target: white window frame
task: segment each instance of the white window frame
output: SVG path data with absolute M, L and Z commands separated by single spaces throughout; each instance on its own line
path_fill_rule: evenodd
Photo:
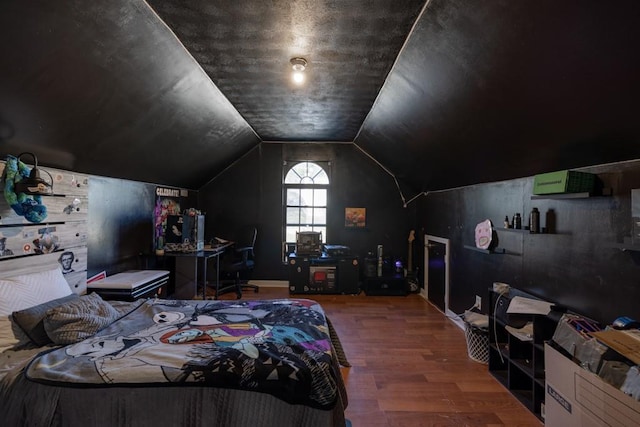
M 282 187 L 283 191 L 283 220 L 282 233 L 283 245 L 282 249 L 283 261 L 286 261 L 287 256 L 295 245 L 295 238 L 291 239 L 287 239 L 287 230 L 293 227 L 297 227 L 297 231 L 322 231 L 322 241 L 327 242 L 328 205 L 329 193 L 331 180 L 330 175 L 330 162 L 312 161 L 292 161 L 290 162 L 284 162 L 283 169 Z M 289 189 L 312 190 L 325 190 L 325 205 L 307 204 L 288 205 L 288 196 Z M 312 219 L 310 222 L 288 222 L 288 208 L 310 208 Z M 311 177 L 306 173 L 300 172 L 300 166 L 305 165 L 312 164 L 320 167 L 322 176 L 316 173 Z M 314 208 L 325 209 L 324 222 L 317 222 L 315 216 Z M 287 182 L 287 178 L 292 176 L 289 174 L 297 172 L 296 182 Z M 322 181 L 322 184 L 315 183 L 318 180 Z

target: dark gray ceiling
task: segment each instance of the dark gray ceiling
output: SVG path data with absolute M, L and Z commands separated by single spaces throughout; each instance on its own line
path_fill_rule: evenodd
M 334 1 L 262 1 L 150 0 L 149 4 L 175 33 L 216 85 L 264 141 L 353 141 L 424 4 L 424 0 L 398 0 L 394 1 L 368 0 Z M 290 60 L 294 57 L 304 57 L 308 62 L 306 84 L 300 88 L 292 83 Z
M 624 0 L 608 3 L 592 0 L 486 1 L 457 0 L 237 1 L 115 0 L 109 2 L 8 0 L 0 4 L 0 33 L 3 53 L 0 71 L 0 154 L 34 151 L 45 164 L 84 172 L 197 189 L 262 141 L 353 142 L 415 191 L 425 191 L 530 175 L 547 171 L 640 158 L 639 84 L 640 68 L 640 1 Z M 289 81 L 290 57 L 303 56 L 309 61 L 306 86 L 296 87 Z

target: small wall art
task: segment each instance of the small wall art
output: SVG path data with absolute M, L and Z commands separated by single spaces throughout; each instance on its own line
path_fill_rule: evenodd
M 366 224 L 366 208 L 358 207 L 346 207 L 345 210 L 345 228 L 365 228 Z

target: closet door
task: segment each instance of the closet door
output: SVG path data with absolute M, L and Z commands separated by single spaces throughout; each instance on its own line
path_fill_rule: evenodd
M 446 245 L 443 243 L 427 239 L 425 251 L 427 260 L 427 292 L 428 300 L 441 310 L 444 314 L 446 310 L 445 298 L 446 294 Z

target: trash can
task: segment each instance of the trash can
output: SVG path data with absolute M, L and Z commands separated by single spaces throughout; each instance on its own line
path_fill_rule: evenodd
M 484 364 L 488 364 L 489 356 L 488 316 L 480 313 L 470 311 L 466 311 L 463 317 L 465 325 L 465 336 L 467 345 L 468 355 L 474 361 Z

